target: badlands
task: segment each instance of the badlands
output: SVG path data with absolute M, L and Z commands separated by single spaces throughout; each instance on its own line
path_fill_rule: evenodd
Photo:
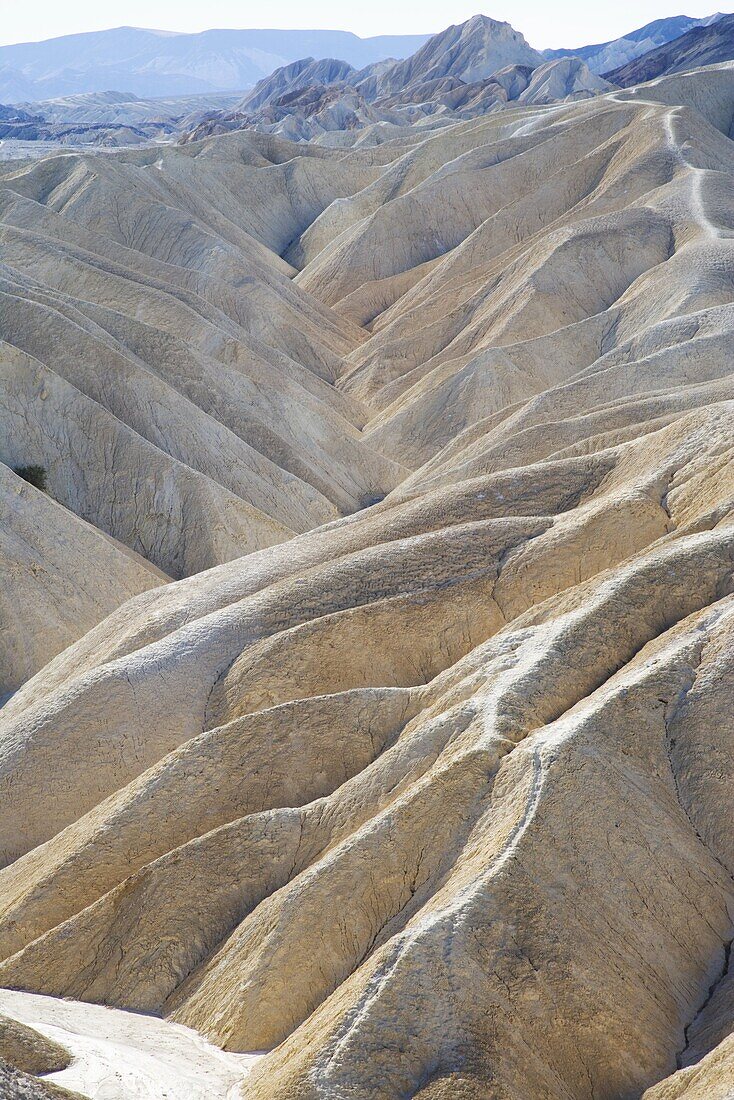
M 5 1096 L 196 1097 L 242 1100 L 723 1100 L 734 1096 L 734 833 L 731 826 L 734 749 L 734 64 L 722 64 L 571 102 L 522 104 L 425 132 L 395 127 L 381 140 L 336 149 L 245 129 L 161 148 L 61 155 L 0 165 L 0 442 L 2 510 L 0 785 L 0 1006 L 7 1043 L 52 1060 L 45 1079 L 16 1063 L 0 1069 Z M 145 1036 L 159 1035 L 160 1084 L 111 1086 L 75 1067 L 94 1043 L 127 1074 L 131 1043 L 154 1076 Z

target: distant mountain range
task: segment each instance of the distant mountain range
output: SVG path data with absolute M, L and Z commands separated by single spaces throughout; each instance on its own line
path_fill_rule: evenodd
M 660 19 L 647 24 L 619 38 L 602 43 L 584 46 L 575 49 L 545 50 L 542 55 L 548 60 L 572 54 L 584 60 L 592 72 L 606 73 L 680 36 L 695 27 L 710 25 L 722 17 L 722 13 L 716 13 L 709 16 L 697 19 L 682 15 Z
M 719 17 L 713 24 L 695 27 L 679 37 L 608 73 L 606 78 L 614 83 L 625 87 L 650 80 L 660 76 L 734 59 L 734 14 Z
M 315 30 L 211 30 L 192 35 L 126 27 L 111 30 L 71 35 L 44 41 L 0 47 L 0 102 L 25 102 L 87 92 L 118 90 L 145 97 L 183 95 L 246 89 L 278 67 L 309 55 L 316 57 L 339 57 L 358 68 L 386 58 L 403 58 L 415 52 L 425 42 L 429 35 L 380 36 L 363 39 L 347 31 Z
M 730 16 L 718 13 L 698 20 L 685 15 L 656 20 L 613 41 L 571 49 L 536 51 L 513 26 L 481 14 L 432 36 L 385 36 L 363 39 L 345 31 L 213 30 L 191 35 L 126 27 L 0 48 L 0 103 L 30 105 L 43 102 L 42 118 L 57 123 L 63 120 L 50 112 L 49 101 L 82 95 L 111 94 L 123 100 L 222 95 L 251 90 L 235 110 L 250 115 L 266 101 L 307 88 L 332 87 L 340 83 L 357 90 L 364 101 L 388 106 L 433 103 L 451 110 L 472 100 L 472 110 L 488 109 L 499 96 L 513 101 L 527 85 L 530 72 L 565 59 L 578 59 L 573 71 L 550 69 L 547 86 L 572 95 L 602 91 L 606 82 L 591 79 L 602 75 L 612 83 L 626 85 L 643 81 L 661 73 L 724 60 L 734 57 Z M 516 72 L 501 80 L 502 89 L 479 87 L 502 69 L 522 68 L 522 89 L 518 90 Z M 121 121 L 108 117 L 107 102 L 90 104 L 95 124 Z M 317 110 L 318 94 L 308 94 L 308 112 Z M 125 119 L 139 121 L 140 111 L 124 108 Z M 169 119 L 178 105 L 171 105 L 162 114 Z M 71 121 L 64 106 L 63 122 Z

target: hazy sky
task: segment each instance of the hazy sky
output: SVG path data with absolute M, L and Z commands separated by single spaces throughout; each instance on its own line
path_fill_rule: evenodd
M 35 0 L 0 0 L 0 44 L 34 40 L 75 32 L 127 25 L 194 32 L 212 27 L 266 27 L 347 29 L 363 36 L 387 33 L 433 33 L 452 23 L 461 22 L 478 11 L 509 22 L 536 47 L 574 46 L 614 38 L 651 20 L 673 14 L 700 16 L 712 13 L 711 3 L 681 0 L 682 12 L 674 0 L 620 0 L 608 4 L 593 0 L 491 0 L 481 7 L 477 0 L 422 0 L 418 2 L 399 0 L 270 0 L 266 4 L 235 0 Z

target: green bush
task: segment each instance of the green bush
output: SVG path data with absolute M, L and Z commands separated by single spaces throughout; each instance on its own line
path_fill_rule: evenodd
M 42 491 L 46 492 L 47 476 L 46 469 L 39 465 L 27 465 L 23 466 L 14 467 L 14 473 L 30 484 Z

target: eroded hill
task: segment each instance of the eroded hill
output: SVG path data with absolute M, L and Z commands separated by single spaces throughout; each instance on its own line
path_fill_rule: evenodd
M 732 980 L 728 970 L 734 908 L 732 668 L 734 244 L 734 66 L 722 66 L 578 103 L 513 109 L 454 125 L 423 140 L 339 152 L 243 131 L 161 152 L 54 158 L 3 174 L 3 461 L 43 463 L 55 501 L 182 581 L 157 584 L 121 605 L 27 681 L 0 713 L 0 985 L 166 1015 L 234 1052 L 269 1050 L 242 1083 L 242 1097 L 538 1100 L 694 1096 L 731 1076 Z

